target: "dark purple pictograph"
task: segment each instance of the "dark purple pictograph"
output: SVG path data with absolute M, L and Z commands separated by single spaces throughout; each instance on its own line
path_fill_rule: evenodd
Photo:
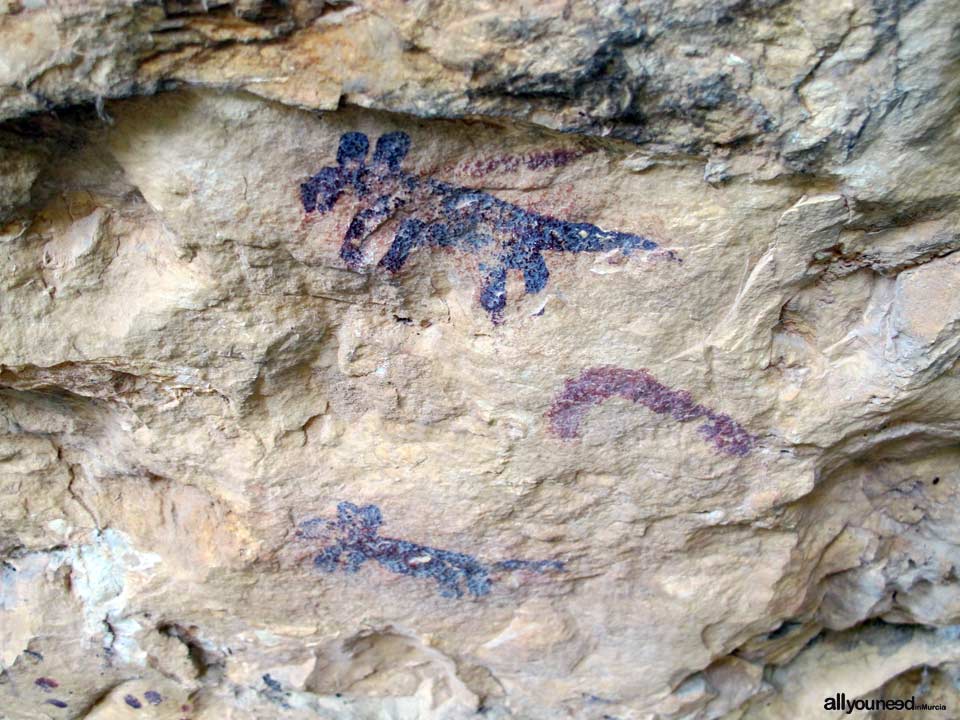
M 588 368 L 575 379 L 567 380 L 547 414 L 550 431 L 556 436 L 566 439 L 579 437 L 581 423 L 589 408 L 613 397 L 619 397 L 641 404 L 656 413 L 667 415 L 680 422 L 703 418 L 708 421 L 699 428 L 702 435 L 722 453 L 744 457 L 753 449 L 756 439 L 727 414 L 720 413 L 694 401 L 689 392 L 672 388 L 659 382 L 644 369 L 634 370 L 610 366 Z
M 499 171 L 514 172 L 522 168 L 535 171 L 564 166 L 593 150 L 580 151 L 567 149 L 555 149 L 546 151 L 528 153 L 520 155 L 510 154 L 475 159 L 458 167 L 459 171 L 474 178 L 480 178 Z
M 379 528 L 383 521 L 379 507 L 371 504 L 360 507 L 350 502 L 342 502 L 337 506 L 337 520 L 312 519 L 301 524 L 297 534 L 299 538 L 332 540 L 314 559 L 315 566 L 327 572 L 333 572 L 338 568 L 354 574 L 368 560 L 374 560 L 393 573 L 435 579 L 439 585 L 439 594 L 445 597 L 458 598 L 463 596 L 464 590 L 477 597 L 489 594 L 492 583 L 491 573 L 522 570 L 538 573 L 564 570 L 563 562 L 552 560 L 539 561 L 507 560 L 485 565 L 470 555 L 431 547 L 404 540 L 386 537 L 379 534 Z
M 45 677 L 39 677 L 35 679 L 34 684 L 39 688 L 45 692 L 49 692 L 59 687 L 59 682 L 51 678 Z
M 396 217 L 397 227 L 392 244 L 378 264 L 393 274 L 401 270 L 411 251 L 419 247 L 454 248 L 477 256 L 481 276 L 480 303 L 497 323 L 506 304 L 506 283 L 508 270 L 522 271 L 526 293 L 537 293 L 545 287 L 550 276 L 542 253 L 549 251 L 575 253 L 617 250 L 627 254 L 637 249 L 657 251 L 658 243 L 641 235 L 605 230 L 589 223 L 571 222 L 533 212 L 475 189 L 462 187 L 404 172 L 400 167 L 412 141 L 405 132 L 390 132 L 378 138 L 370 165 L 366 161 L 370 142 L 364 133 L 351 132 L 341 135 L 336 166 L 327 166 L 300 186 L 300 196 L 305 212 L 322 214 L 331 210 L 345 192 L 351 189 L 361 204 L 350 222 L 339 255 L 351 269 L 362 267 L 364 244 L 374 231 Z M 667 258 L 680 261 L 672 251 L 661 251 Z

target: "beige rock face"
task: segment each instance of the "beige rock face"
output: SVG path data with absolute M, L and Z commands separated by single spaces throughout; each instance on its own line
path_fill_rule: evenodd
M 825 698 L 907 698 L 948 707 L 924 717 L 955 717 L 960 707 L 960 553 L 960 280 L 958 219 L 960 8 L 953 0 L 748 3 L 266 2 L 18 2 L 0 5 L 0 719 L 337 719 L 696 720 L 830 717 Z M 908 717 L 891 710 L 853 717 Z

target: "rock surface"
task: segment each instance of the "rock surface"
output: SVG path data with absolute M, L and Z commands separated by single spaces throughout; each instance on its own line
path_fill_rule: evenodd
M 822 718 L 825 698 L 909 698 L 948 707 L 924 717 L 956 717 L 960 671 L 960 224 L 960 4 L 956 0 L 636 2 L 124 2 L 3 0 L 0 15 L 0 718 L 345 719 L 687 720 Z

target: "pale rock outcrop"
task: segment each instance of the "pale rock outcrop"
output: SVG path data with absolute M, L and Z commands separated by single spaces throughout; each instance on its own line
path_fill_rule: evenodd
M 958 709 L 960 431 L 957 105 L 960 9 L 955 1 L 622 3 L 394 2 L 6 2 L 0 7 L 0 718 L 227 718 L 692 720 L 823 717 L 825 697 L 910 697 Z

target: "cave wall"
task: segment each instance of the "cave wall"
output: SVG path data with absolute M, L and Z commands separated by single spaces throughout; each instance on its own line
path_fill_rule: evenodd
M 824 697 L 918 697 L 960 708 L 960 444 L 960 265 L 957 202 L 960 192 L 960 4 L 954 0 L 623 2 L 111 2 L 0 1 L 0 718 L 374 719 L 677 720 L 822 718 Z

